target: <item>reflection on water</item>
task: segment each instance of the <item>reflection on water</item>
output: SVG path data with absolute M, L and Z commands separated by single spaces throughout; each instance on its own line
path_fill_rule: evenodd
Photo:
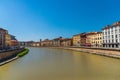
M 17 60 L 5 65 L 0 67 L 0 80 L 120 80 L 120 60 L 105 57 L 101 56 L 93 55 L 85 53 L 78 52 L 69 50 L 56 49 L 42 48 L 28 48 L 30 49 L 30 53 L 23 57 Z

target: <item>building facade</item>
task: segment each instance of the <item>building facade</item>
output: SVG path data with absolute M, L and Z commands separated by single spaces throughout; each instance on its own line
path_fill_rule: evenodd
M 93 46 L 96 47 L 102 47 L 102 32 L 97 32 L 93 37 Z
M 73 46 L 85 46 L 86 44 L 86 33 L 80 33 L 82 34 L 73 35 Z
M 87 39 L 86 34 L 88 33 L 81 33 L 80 38 L 81 36 L 80 44 L 81 42 L 80 46 L 86 46 L 86 37 Z
M 63 47 L 68 47 L 72 46 L 73 42 L 71 38 L 67 38 L 63 40 L 61 44 Z
M 10 48 L 8 47 L 10 47 L 10 43 L 11 39 L 10 34 L 6 34 L 5 37 L 6 40 L 5 41 L 6 47 Z
M 87 33 L 86 44 L 91 47 L 102 47 L 102 32 L 89 32 L 91 33 Z
M 16 40 L 15 36 L 8 34 L 6 34 L 5 40 L 6 44 L 6 48 L 18 48 L 19 47 L 19 43 L 17 39 Z
M 81 44 L 80 45 L 81 40 L 81 36 L 80 35 L 82 34 L 76 34 L 78 35 L 73 35 L 73 39 L 72 37 L 73 41 L 73 46 L 80 46 Z
M 54 47 L 58 47 L 63 46 L 61 44 L 63 40 L 63 39 L 64 38 L 61 37 L 53 39 L 53 45 Z
M 48 47 L 48 41 L 50 40 L 46 39 L 45 40 L 40 42 L 42 48 L 43 47 Z
M 48 46 L 51 47 L 53 47 L 53 40 L 49 40 L 48 42 Z
M 108 25 L 102 29 L 103 37 L 103 47 L 110 48 L 120 48 L 120 22 L 115 22 L 114 24 L 110 26 L 111 25 Z
M 10 47 L 15 48 L 19 47 L 19 43 L 18 40 L 14 37 L 16 36 L 10 35 L 11 38 L 10 43 Z
M 40 47 L 40 42 L 33 42 L 31 46 L 34 47 Z
M 44 39 L 46 40 L 42 41 L 41 42 L 41 47 L 52 47 L 53 45 L 53 40 Z
M 93 43 L 94 41 L 93 42 L 94 38 L 94 37 L 97 32 L 90 32 L 86 34 L 86 46 L 91 47 L 95 44 Z
M 0 28 L 0 49 L 2 49 L 6 48 L 6 34 L 8 34 L 8 31 L 2 28 Z

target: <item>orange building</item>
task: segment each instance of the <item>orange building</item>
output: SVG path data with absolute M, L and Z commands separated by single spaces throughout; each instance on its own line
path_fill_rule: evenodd
M 80 33 L 82 34 L 73 35 L 73 46 L 85 46 L 86 44 L 86 33 Z
M 93 47 L 101 47 L 102 45 L 102 32 L 91 32 L 89 33 L 88 33 L 86 37 L 87 37 L 86 40 L 86 44 L 88 44 Z
M 19 43 L 15 37 L 15 36 L 8 34 L 6 34 L 6 40 L 5 38 L 6 46 L 6 47 L 17 48 L 19 45 Z
M 93 46 L 94 44 L 94 40 L 93 42 L 94 38 L 94 36 L 98 33 L 96 32 L 90 32 L 86 34 L 86 46 Z

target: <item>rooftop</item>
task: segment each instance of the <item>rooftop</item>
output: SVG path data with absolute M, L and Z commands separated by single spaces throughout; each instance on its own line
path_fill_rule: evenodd
M 113 25 L 108 25 L 103 28 L 102 29 L 102 30 L 111 28 L 115 27 L 120 26 L 120 21 L 113 23 Z

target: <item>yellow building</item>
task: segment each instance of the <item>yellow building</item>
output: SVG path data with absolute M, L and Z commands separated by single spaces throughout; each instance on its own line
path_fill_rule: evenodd
M 102 47 L 102 32 L 91 32 L 87 34 L 86 43 L 91 46 L 94 47 Z
M 64 47 L 68 47 L 72 46 L 72 42 L 73 42 L 71 38 L 67 38 L 63 39 L 63 41 L 61 43 L 62 46 Z
M 86 38 L 86 45 L 89 46 L 89 47 L 95 45 L 93 44 L 94 36 L 98 33 L 96 32 L 89 32 L 91 33 L 87 33 Z
M 80 46 L 81 36 L 81 34 L 76 34 L 78 35 L 73 35 L 73 46 Z
M 102 47 L 102 32 L 98 32 L 94 35 L 93 35 L 92 39 L 92 43 L 94 47 Z
M 34 47 L 40 47 L 40 42 L 33 42 L 32 45 Z

